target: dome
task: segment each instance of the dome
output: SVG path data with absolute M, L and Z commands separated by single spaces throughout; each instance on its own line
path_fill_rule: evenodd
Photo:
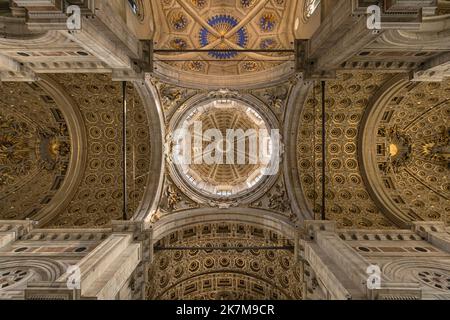
M 245 102 L 227 99 L 216 99 L 199 105 L 190 109 L 182 118 L 178 125 L 174 136 L 172 150 L 177 173 L 189 186 L 202 195 L 224 200 L 240 196 L 257 186 L 264 180 L 272 154 L 272 139 L 269 126 L 259 112 Z

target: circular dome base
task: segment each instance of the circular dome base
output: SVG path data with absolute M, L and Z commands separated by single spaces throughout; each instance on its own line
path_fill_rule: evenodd
M 201 202 L 211 202 L 228 203 L 248 196 L 261 187 L 271 174 L 269 168 L 273 164 L 275 147 L 274 138 L 271 123 L 267 114 L 263 118 L 261 110 L 246 101 L 228 98 L 220 99 L 211 98 L 194 104 L 179 116 L 173 127 L 173 132 L 171 136 L 169 160 L 171 172 L 175 182 L 181 183 L 183 191 L 187 189 Z

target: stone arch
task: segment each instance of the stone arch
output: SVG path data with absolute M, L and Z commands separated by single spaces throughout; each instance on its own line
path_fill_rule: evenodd
M 11 97 L 11 101 L 5 98 L 4 101 L 10 108 L 3 109 L 4 117 L 1 121 L 14 132 L 3 131 L 2 142 L 5 146 L 18 144 L 23 146 L 16 151 L 21 153 L 21 161 L 34 163 L 35 170 L 34 177 L 25 175 L 20 187 L 11 193 L 6 190 L 3 197 L 4 204 L 9 206 L 5 211 L 14 213 L 15 204 L 15 197 L 25 197 L 20 191 L 29 184 L 44 183 L 47 176 L 41 173 L 45 171 L 54 174 L 43 188 L 38 196 L 32 199 L 33 204 L 25 208 L 18 208 L 22 219 L 28 218 L 44 224 L 60 213 L 65 207 L 77 188 L 85 166 L 87 138 L 84 129 L 84 121 L 76 105 L 68 94 L 64 92 L 59 85 L 46 76 L 39 81 L 31 84 L 18 83 L 12 84 L 2 83 L 3 90 L 7 90 L 8 87 L 21 97 Z M 4 154 L 5 158 L 4 169 L 8 170 L 8 155 Z M 4 171 L 1 175 L 8 180 L 8 172 Z M 15 125 L 7 125 L 8 122 L 20 121 Z M 27 155 L 23 154 L 24 149 L 30 148 Z M 30 123 L 25 127 L 17 127 L 26 123 Z M 10 151 L 14 155 L 15 146 Z M 8 116 L 9 111 L 17 116 L 12 115 Z M 7 187 L 9 182 L 3 181 Z M 35 139 L 36 144 L 30 140 Z M 32 193 L 27 193 L 28 198 Z M 13 103 L 17 103 L 14 108 Z
M 0 263 L 0 298 L 19 299 L 23 299 L 23 291 L 29 283 L 36 282 L 55 282 L 61 275 L 65 273 L 65 265 L 54 260 L 46 259 L 22 259 L 20 260 L 7 260 Z
M 285 178 L 287 191 L 290 199 L 292 199 L 292 206 L 297 215 L 300 220 L 309 220 L 314 218 L 313 208 L 309 204 L 305 197 L 303 187 L 298 178 L 299 175 L 297 163 L 297 139 L 300 128 L 299 124 L 303 108 L 312 84 L 299 79 L 298 83 L 292 91 L 288 101 L 284 130 L 283 135 L 286 140 L 285 160 L 283 170 Z
M 446 123 L 450 106 L 448 98 L 448 82 L 430 83 L 409 82 L 404 76 L 399 76 L 385 84 L 378 95 L 373 97 L 370 106 L 367 110 L 362 121 L 359 142 L 359 156 L 362 168 L 363 177 L 373 198 L 391 220 L 401 227 L 409 227 L 411 221 L 419 220 L 448 220 L 448 213 L 449 185 L 445 181 L 445 173 L 448 169 L 448 160 L 445 155 L 445 148 L 448 148 L 448 127 Z M 421 194 L 416 198 L 416 192 Z
M 416 284 L 422 288 L 423 292 L 423 298 L 446 299 L 450 296 L 450 270 L 448 262 L 444 260 L 414 259 L 403 258 L 383 265 L 382 270 L 384 275 L 385 275 L 393 281 L 411 282 Z
M 301 299 L 303 295 L 303 277 L 299 266 L 294 262 L 293 241 L 287 236 L 256 223 L 244 223 L 245 219 L 239 220 L 232 216 L 228 219 L 202 219 L 200 224 L 198 217 L 182 224 L 178 223 L 177 227 L 171 230 L 167 229 L 164 236 L 159 232 L 154 233 L 159 240 L 155 243 L 154 262 L 149 271 L 149 278 L 147 298 L 160 299 L 197 299 L 201 298 L 216 299 Z
M 157 207 L 162 191 L 165 167 L 164 152 L 164 144 L 163 142 L 165 134 L 164 120 L 161 107 L 157 97 L 158 95 L 155 88 L 148 80 L 143 83 L 137 82 L 133 85 L 140 96 L 146 112 L 150 135 L 152 152 L 151 153 L 150 165 L 149 172 L 158 173 L 155 177 L 149 177 L 143 198 L 132 219 L 133 220 L 137 221 L 141 220 L 146 221 L 150 219 L 152 214 Z

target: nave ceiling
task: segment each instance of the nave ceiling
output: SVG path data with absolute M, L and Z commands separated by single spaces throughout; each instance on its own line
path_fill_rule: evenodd
M 0 239 L 0 297 L 48 299 L 67 284 L 68 265 L 82 266 L 82 290 L 63 293 L 84 298 L 222 300 L 259 299 L 447 299 L 450 288 L 449 252 L 450 212 L 450 124 L 449 1 L 416 1 L 416 9 L 403 1 L 329 0 L 88 0 L 63 2 L 82 6 L 82 29 L 67 31 L 65 7 L 22 0 L 0 1 Z M 191 143 L 196 138 L 193 121 L 202 121 L 201 138 L 212 128 L 223 134 L 229 129 L 279 130 L 281 141 L 279 169 L 274 175 L 263 174 L 268 164 L 176 163 L 174 153 L 184 147 L 195 155 L 198 147 L 173 140 L 178 129 L 185 129 Z M 366 22 L 367 5 L 376 3 L 381 7 L 382 29 L 370 30 Z M 371 290 L 367 265 L 381 269 L 384 290 Z M 247 162 L 251 157 L 248 145 L 242 152 Z M 202 153 L 211 140 L 201 141 Z M 275 154 L 272 140 L 268 151 Z
M 256 248 L 292 246 L 292 242 L 284 238 L 276 232 L 263 228 L 242 223 L 224 223 L 207 223 L 190 227 L 173 233 L 162 239 L 156 244 L 155 263 L 149 271 L 149 279 L 153 279 L 147 286 L 147 299 L 158 300 L 233 300 L 302 299 L 305 295 L 303 282 L 310 280 L 305 278 L 302 270 L 308 266 L 294 266 L 292 249 L 279 250 L 261 249 Z M 198 246 L 206 249 L 175 250 L 180 247 Z M 173 248 L 173 250 L 158 250 L 158 248 Z

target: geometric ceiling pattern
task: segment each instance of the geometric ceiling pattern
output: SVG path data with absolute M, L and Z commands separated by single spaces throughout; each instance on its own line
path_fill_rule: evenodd
M 449 130 L 448 121 L 450 106 L 449 97 L 449 82 L 435 83 L 406 83 L 403 89 L 391 96 L 387 103 L 376 106 L 381 118 L 378 123 L 370 112 L 370 102 L 384 84 L 397 76 L 395 74 L 367 72 L 356 72 L 348 73 L 340 72 L 336 80 L 327 82 L 326 97 L 326 178 L 326 219 L 337 221 L 339 227 L 349 227 L 377 229 L 394 227 L 398 218 L 390 214 L 402 216 L 406 222 L 425 220 L 448 222 L 450 209 L 448 172 L 449 154 Z M 297 143 L 297 156 L 299 177 L 305 198 L 316 215 L 320 215 L 322 199 L 322 144 L 321 121 L 321 86 L 312 86 L 305 101 L 299 125 Z M 362 157 L 367 158 L 374 154 L 374 160 L 362 167 Z M 361 133 L 375 128 L 374 132 L 361 141 Z M 369 119 L 363 122 L 365 116 Z
M 288 31 L 289 15 L 294 11 L 290 9 L 295 5 L 295 1 L 287 0 L 189 0 L 158 0 L 152 2 L 154 17 L 158 27 L 154 37 L 155 49 L 166 49 L 177 50 L 202 49 L 202 52 L 181 52 L 161 53 L 155 56 L 164 64 L 172 66 L 175 70 L 196 74 L 223 76 L 251 73 L 267 70 L 284 63 L 292 58 L 284 53 L 250 52 L 240 53 L 230 50 L 255 49 L 259 50 L 286 49 L 292 47 L 293 35 Z
M 253 135 L 256 140 L 260 130 L 269 130 L 261 116 L 253 109 L 241 102 L 228 100 L 219 102 L 214 101 L 190 109 L 189 121 L 185 120 L 182 124 L 183 128 L 192 138 L 190 142 L 192 162 L 183 165 L 179 165 L 179 169 L 190 184 L 200 192 L 207 193 L 209 197 L 222 197 L 227 198 L 231 196 L 235 197 L 242 192 L 246 193 L 263 179 L 263 171 L 266 166 L 254 159 L 258 156 L 250 152 L 250 145 L 251 137 L 246 137 L 230 142 L 219 142 L 219 148 L 223 153 L 221 157 L 211 164 L 205 164 L 202 159 L 207 151 L 198 152 L 195 142 L 195 125 L 201 123 L 202 135 L 211 130 L 217 130 L 225 140 L 229 129 L 230 130 L 247 132 L 248 129 L 254 131 Z M 174 144 L 173 148 L 180 148 L 179 153 L 183 152 L 184 142 Z M 200 150 L 207 150 L 209 144 L 204 140 Z M 232 149 L 233 159 L 227 159 L 226 154 Z M 260 152 L 258 146 L 255 146 L 256 152 Z M 244 148 L 239 147 L 245 142 Z
M 339 73 L 337 79 L 326 83 L 326 125 L 327 129 L 326 142 L 327 149 L 326 154 L 327 159 L 326 168 L 326 219 L 338 221 L 338 227 L 368 228 L 377 229 L 393 227 L 392 223 L 388 221 L 373 200 L 368 192 L 364 182 L 358 157 L 358 138 L 361 120 L 372 96 L 383 84 L 393 76 L 392 74 L 361 72 Z M 316 217 L 320 217 L 322 198 L 322 150 L 321 109 L 322 102 L 320 85 L 311 87 L 303 107 L 298 128 L 297 147 L 297 162 L 300 182 L 305 196 Z
M 122 167 L 122 82 L 113 82 L 109 74 L 64 74 L 51 76 L 74 100 L 83 117 L 87 138 L 86 154 L 87 158 L 85 168 L 82 174 L 81 182 L 69 204 L 58 216 L 49 223 L 49 227 L 58 228 L 64 227 L 89 228 L 108 227 L 112 220 L 123 220 L 123 214 Z M 144 193 L 149 176 L 151 144 L 147 115 L 138 93 L 130 83 L 127 88 L 127 166 L 128 216 L 131 217 L 136 212 Z
M 55 100 L 37 84 L 0 82 L 0 144 L 0 219 L 12 219 L 17 220 L 24 219 L 37 213 L 50 202 L 62 185 L 66 175 L 69 164 L 71 149 L 70 138 L 66 122 Z
M 245 224 L 225 223 L 205 223 L 176 231 L 156 243 L 155 262 L 149 270 L 146 299 L 153 300 L 277 300 L 295 299 L 300 301 L 305 295 L 303 283 L 308 277 L 303 277 L 302 264 L 295 264 L 293 250 L 260 250 L 256 247 L 280 246 L 283 242 L 281 235 L 265 229 Z M 207 249 L 175 250 L 179 246 L 196 246 Z M 166 248 L 175 248 L 172 250 L 157 250 L 161 247 Z
M 13 219 L 18 220 L 34 217 L 44 210 L 56 195 L 61 199 L 67 200 L 67 204 L 58 208 L 45 227 L 58 228 L 70 227 L 81 228 L 110 227 L 111 220 L 123 220 L 122 165 L 122 83 L 111 81 L 111 76 L 107 74 L 56 74 L 49 77 L 59 88 L 59 93 L 72 101 L 74 106 L 81 115 L 82 131 L 87 137 L 86 145 L 77 148 L 79 156 L 75 159 L 81 170 L 69 171 L 76 161 L 71 161 L 72 141 L 77 137 L 71 137 L 64 117 L 53 94 L 44 90 L 39 82 L 33 84 L 0 82 L 0 92 L 2 98 L 0 105 L 0 219 Z M 130 218 L 138 208 L 146 187 L 149 175 L 151 144 L 147 115 L 140 96 L 130 83 L 127 88 L 128 116 L 127 126 L 128 204 L 128 214 Z M 70 193 L 59 194 L 66 180 L 75 185 Z M 65 109 L 73 107 L 66 105 Z
M 376 193 L 381 193 L 386 196 L 383 202 L 390 201 L 390 208 L 402 214 L 411 220 L 425 220 L 450 222 L 450 183 L 449 179 L 450 161 L 450 126 L 449 122 L 450 114 L 450 81 L 444 81 L 440 83 L 406 83 L 400 91 L 392 94 L 388 103 L 382 106 L 380 121 L 373 127 L 377 128 L 375 145 L 371 146 L 373 152 L 365 152 L 366 157 L 372 156 L 376 167 L 377 179 L 371 180 L 371 184 L 377 188 Z M 374 124 L 368 123 L 369 128 Z

